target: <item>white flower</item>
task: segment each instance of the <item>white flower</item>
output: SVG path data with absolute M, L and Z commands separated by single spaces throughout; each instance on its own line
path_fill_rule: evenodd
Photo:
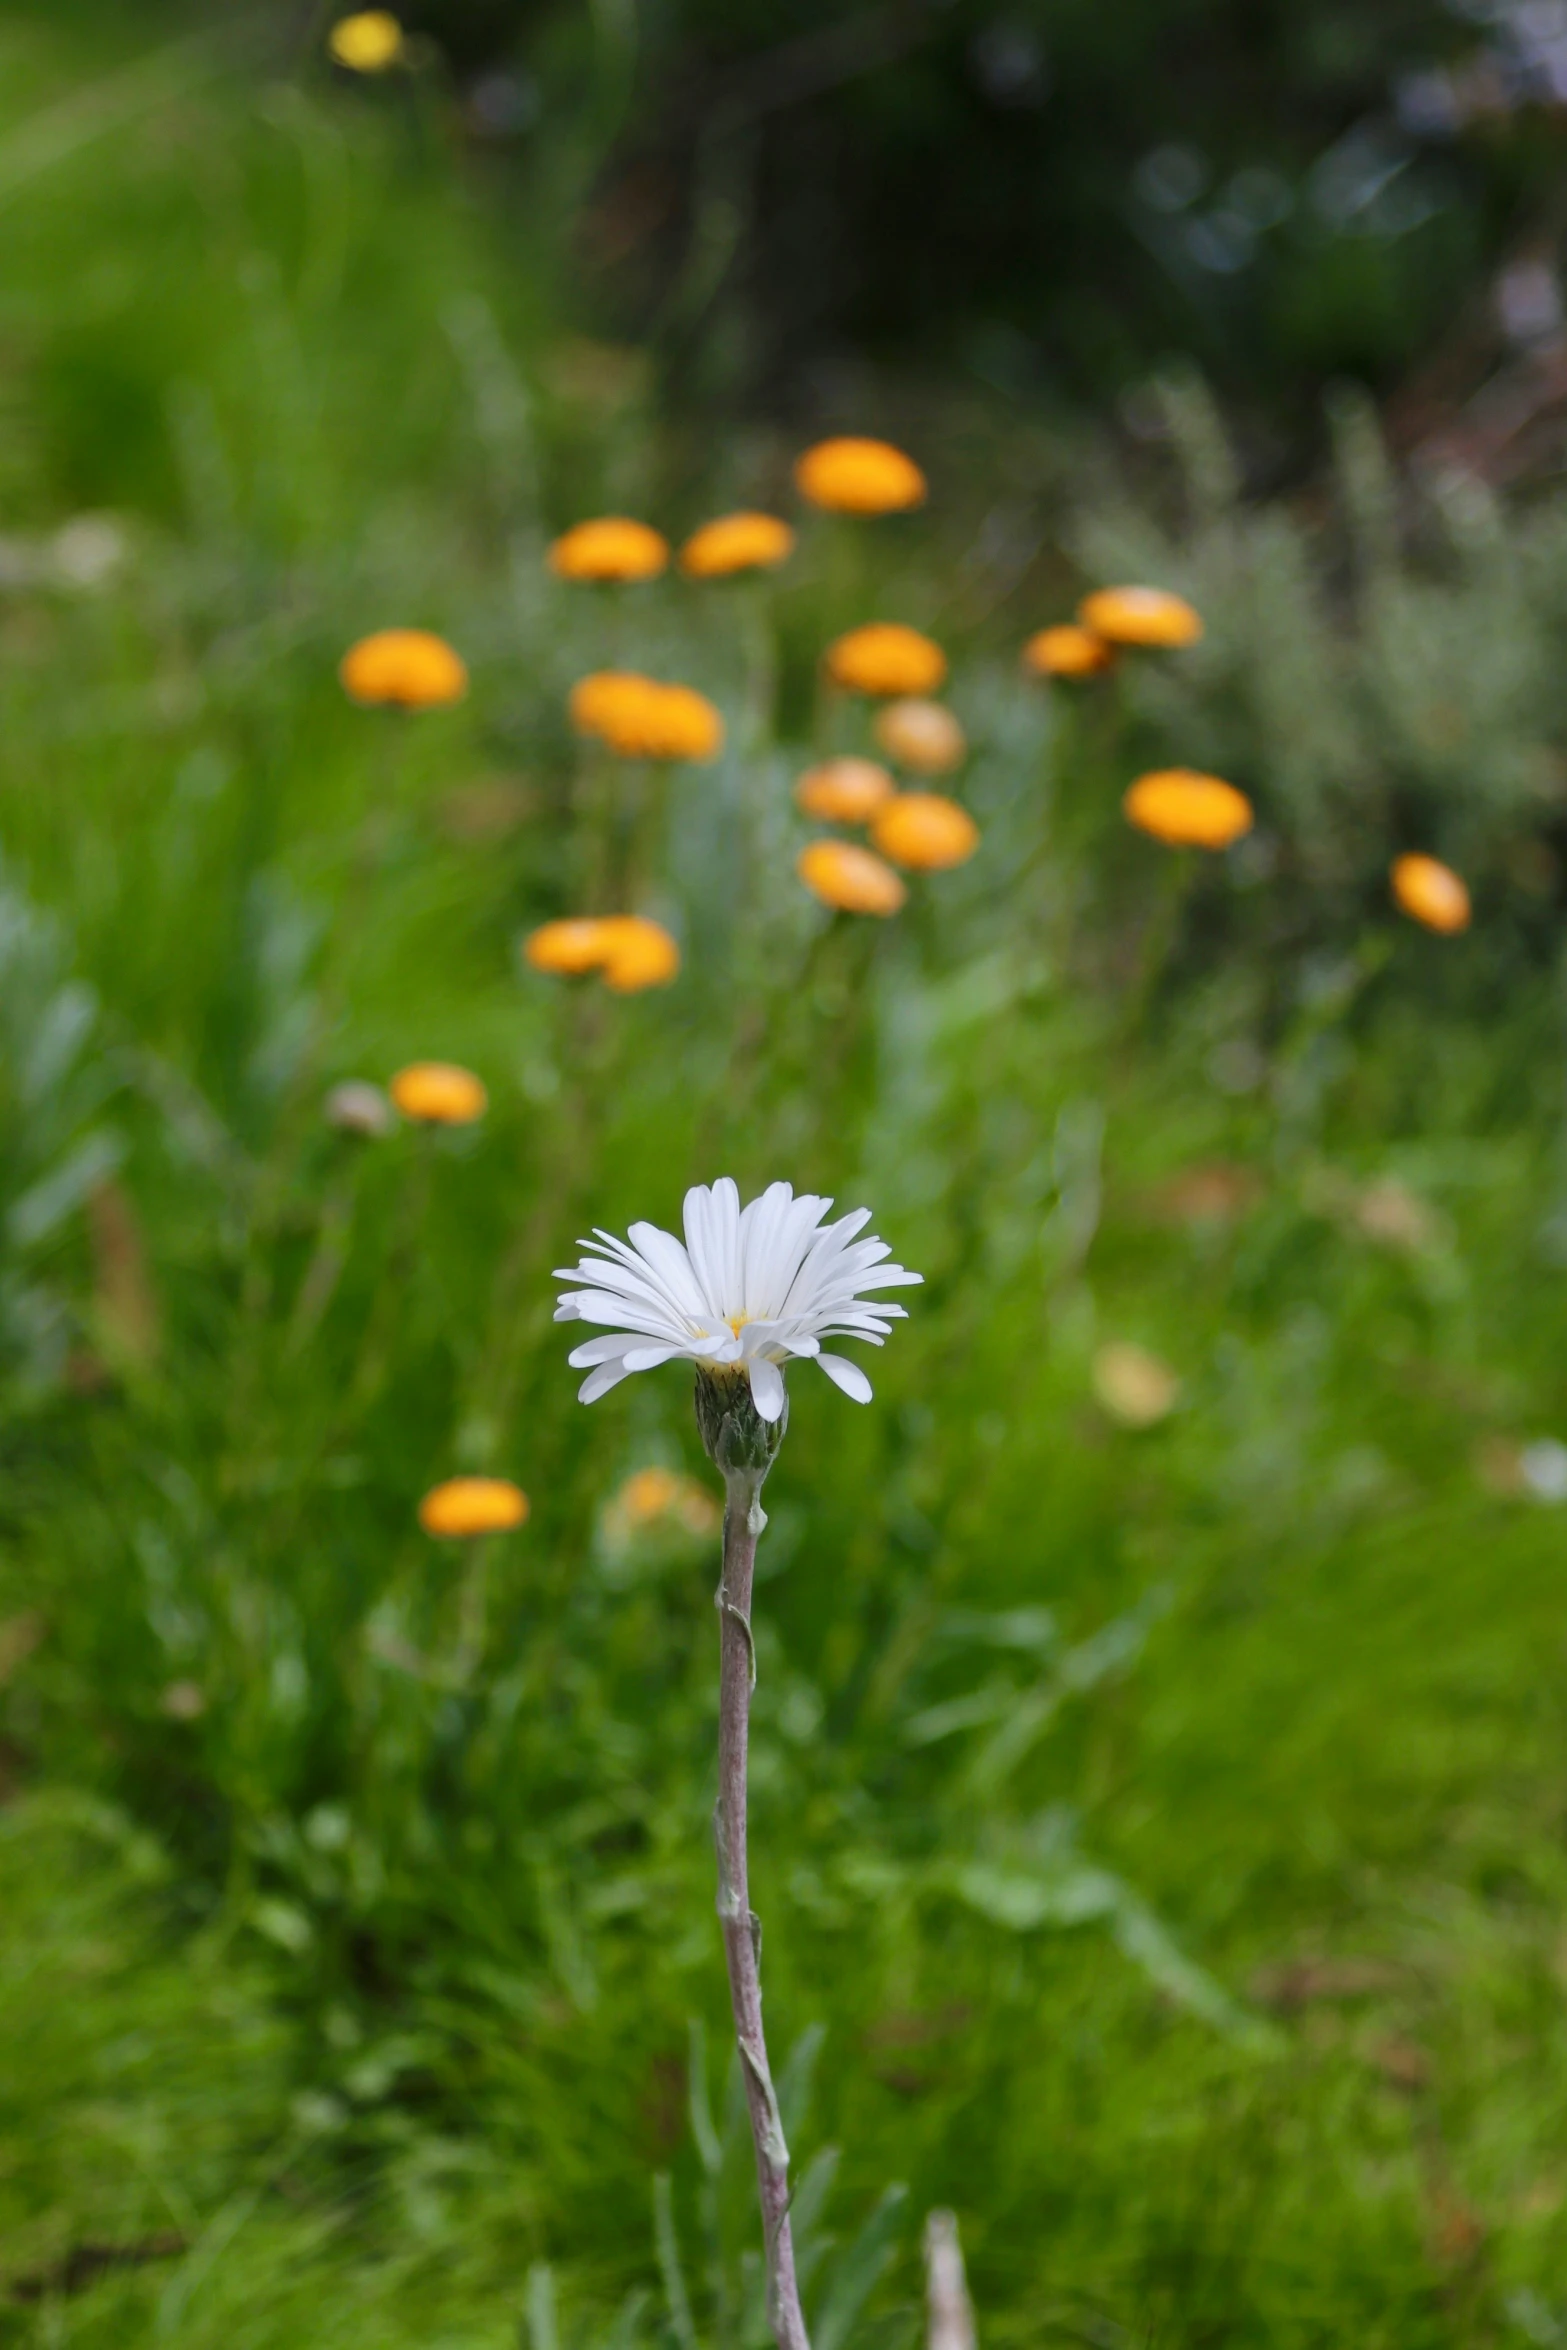
M 781 1364 L 795 1356 L 811 1357 L 854 1401 L 869 1402 L 873 1390 L 859 1365 L 820 1349 L 823 1336 L 858 1337 L 880 1345 L 903 1309 L 861 1293 L 922 1282 L 923 1276 L 887 1262 L 889 1248 L 876 1238 L 856 1240 L 871 1215 L 865 1208 L 823 1226 L 831 1201 L 776 1182 L 742 1210 L 736 1185 L 728 1177 L 687 1191 L 683 1213 L 685 1243 L 646 1222 L 630 1226 L 629 1244 L 601 1231 L 580 1245 L 591 1254 L 556 1278 L 590 1285 L 562 1293 L 555 1319 L 609 1325 L 609 1334 L 586 1341 L 569 1356 L 572 1367 L 591 1369 L 578 1394 L 587 1404 L 629 1375 L 679 1357 L 717 1368 L 737 1365 L 746 1371 L 758 1416 L 776 1422 L 785 1406 Z

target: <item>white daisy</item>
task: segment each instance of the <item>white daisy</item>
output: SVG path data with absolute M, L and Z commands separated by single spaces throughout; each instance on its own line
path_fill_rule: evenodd
M 774 1423 L 785 1409 L 782 1364 L 792 1357 L 812 1357 L 841 1390 L 859 1403 L 871 1400 L 871 1384 L 857 1364 L 820 1348 L 823 1337 L 855 1337 L 880 1345 L 903 1309 L 863 1293 L 922 1282 L 923 1276 L 888 1262 L 889 1246 L 876 1238 L 856 1239 L 871 1216 L 866 1208 L 823 1226 L 831 1201 L 776 1182 L 743 1209 L 733 1180 L 688 1190 L 683 1211 L 685 1242 L 645 1222 L 630 1226 L 629 1243 L 597 1230 L 582 1263 L 555 1277 L 589 1285 L 562 1293 L 555 1319 L 609 1325 L 608 1334 L 587 1340 L 569 1356 L 572 1367 L 590 1369 L 579 1399 L 590 1404 L 628 1375 L 680 1357 L 718 1369 L 744 1369 L 758 1417 Z

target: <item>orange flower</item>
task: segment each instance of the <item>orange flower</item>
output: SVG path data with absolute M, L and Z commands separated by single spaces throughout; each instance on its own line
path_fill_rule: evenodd
M 681 959 L 678 945 L 669 932 L 653 920 L 638 915 L 607 918 L 600 926 L 604 942 L 603 976 L 606 984 L 617 993 L 632 993 L 671 983 L 678 973 Z
M 705 1537 L 717 1532 L 721 1513 L 712 1495 L 693 1479 L 661 1466 L 650 1466 L 628 1476 L 606 1512 L 606 1532 L 619 1544 L 648 1529 L 673 1527 L 688 1536 Z
M 1222 849 L 1249 831 L 1255 821 L 1251 804 L 1242 792 L 1219 778 L 1184 769 L 1151 772 L 1138 779 L 1123 796 L 1123 809 L 1130 823 L 1169 845 Z
M 939 688 L 947 673 L 946 657 L 934 642 L 908 626 L 894 623 L 871 623 L 851 631 L 832 642 L 823 658 L 829 674 L 839 686 L 877 696 L 921 695 Z
M 350 70 L 365 73 L 378 73 L 395 64 L 403 53 L 404 36 L 397 18 L 388 11 L 373 9 L 351 14 L 335 23 L 328 37 L 328 48 L 334 61 Z
M 502 1478 L 466 1476 L 447 1480 L 426 1493 L 418 1507 L 419 1522 L 426 1532 L 437 1537 L 468 1538 L 515 1529 L 526 1521 L 530 1508 L 528 1498 L 516 1484 Z
M 1112 665 L 1116 658 L 1115 648 L 1102 637 L 1081 626 L 1071 624 L 1044 628 L 1026 640 L 1022 656 L 1024 667 L 1034 675 L 1076 679 L 1100 673 Z
M 650 712 L 645 712 L 641 723 L 642 755 L 658 759 L 710 760 L 718 755 L 724 743 L 724 725 L 718 710 L 705 696 L 689 686 L 674 684 L 657 686 Z M 611 748 L 618 747 L 610 735 Z
M 1418 853 L 1400 856 L 1391 867 L 1392 893 L 1401 910 L 1434 931 L 1450 935 L 1464 931 L 1471 921 L 1471 901 L 1467 886 L 1457 873 L 1433 857 Z
M 797 861 L 797 873 L 808 889 L 827 905 L 845 911 L 886 917 L 897 913 L 906 900 L 906 889 L 897 875 L 882 860 L 864 849 L 831 838 L 810 842 Z
M 951 799 L 935 793 L 910 793 L 894 796 L 879 813 L 870 830 L 875 846 L 894 863 L 914 870 L 941 870 L 967 861 L 979 844 L 979 831 L 969 813 Z
M 633 1524 L 647 1524 L 668 1513 L 678 1496 L 682 1481 L 675 1473 L 664 1467 L 653 1466 L 634 1473 L 624 1483 L 617 1498 L 619 1506 Z
M 553 542 L 548 552 L 549 568 L 559 577 L 576 582 L 621 583 L 646 581 L 663 573 L 669 558 L 669 545 L 660 533 L 640 521 L 616 516 L 583 521 Z
M 356 642 L 343 657 L 339 669 L 341 683 L 352 698 L 367 705 L 389 704 L 409 709 L 439 706 L 460 700 L 467 690 L 468 672 L 461 658 L 442 638 L 425 630 L 396 628 L 376 632 Z
M 1114 644 L 1151 648 L 1179 648 L 1197 641 L 1204 633 L 1202 620 L 1194 608 L 1180 597 L 1163 590 L 1142 586 L 1122 586 L 1102 589 L 1087 596 L 1079 606 L 1078 619 L 1084 629 Z
M 800 776 L 794 788 L 796 801 L 804 813 L 819 820 L 852 824 L 866 823 L 893 794 L 895 789 L 891 773 L 877 762 L 845 755 L 812 768 Z
M 905 767 L 924 774 L 941 774 L 958 767 L 967 754 L 967 741 L 960 723 L 945 706 L 927 699 L 901 699 L 888 704 L 878 715 L 873 729 L 879 747 Z
M 606 670 L 589 674 L 575 683 L 569 693 L 568 710 L 573 727 L 579 734 L 603 736 L 609 726 L 620 723 L 623 714 L 641 706 L 651 681 L 636 672 Z
M 575 918 L 548 922 L 529 934 L 522 945 L 525 959 L 537 971 L 561 975 L 579 975 L 599 968 L 607 957 L 606 923 L 596 918 Z
M 693 578 L 719 578 L 750 569 L 774 567 L 788 558 L 795 544 L 795 533 L 788 523 L 762 512 L 740 511 L 716 519 L 699 528 L 683 545 L 679 558 L 681 570 Z
M 475 1074 L 457 1065 L 438 1062 L 419 1062 L 404 1067 L 393 1076 L 388 1089 L 397 1111 L 414 1122 L 435 1125 L 460 1125 L 474 1122 L 485 1113 L 488 1098 L 485 1087 Z
M 798 489 L 809 502 L 827 511 L 866 516 L 904 510 L 923 504 L 927 491 L 926 479 L 918 466 L 897 447 L 874 438 L 843 437 L 826 440 L 805 451 L 796 462 L 794 476 Z
M 724 744 L 723 720 L 714 705 L 692 687 L 665 685 L 637 673 L 605 671 L 591 674 L 572 688 L 569 707 L 576 731 L 600 737 L 618 755 L 636 758 L 708 760 L 716 756 Z

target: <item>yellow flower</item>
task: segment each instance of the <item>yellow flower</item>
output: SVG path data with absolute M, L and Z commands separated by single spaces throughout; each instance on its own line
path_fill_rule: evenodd
M 940 687 L 947 673 L 946 657 L 933 641 L 911 628 L 897 623 L 870 623 L 849 632 L 831 643 L 824 657 L 828 673 L 838 685 L 873 696 L 923 695 Z
M 601 925 L 605 946 L 603 973 L 605 984 L 618 993 L 632 993 L 671 983 L 680 969 L 680 949 L 671 934 L 655 921 L 638 915 L 607 918 Z
M 393 1076 L 388 1089 L 397 1111 L 414 1122 L 436 1125 L 460 1125 L 474 1122 L 485 1113 L 488 1098 L 485 1087 L 475 1074 L 457 1065 L 438 1062 L 419 1062 L 404 1067 Z
M 906 887 L 886 863 L 862 848 L 836 840 L 824 839 L 809 843 L 797 861 L 797 873 L 808 889 L 826 904 L 839 910 L 888 917 L 898 912 L 906 900 Z
M 525 1523 L 530 1509 L 528 1498 L 520 1488 L 508 1480 L 490 1477 L 466 1476 L 447 1480 L 427 1492 L 418 1506 L 419 1524 L 431 1535 L 450 1538 L 469 1538 L 513 1529 Z
M 1182 598 L 1164 590 L 1136 585 L 1104 588 L 1087 596 L 1079 607 L 1078 619 L 1084 629 L 1114 644 L 1150 648 L 1177 648 L 1189 645 L 1203 636 L 1203 622 L 1194 608 Z
M 342 658 L 339 669 L 341 683 L 352 698 L 367 705 L 389 704 L 409 709 L 439 706 L 460 700 L 467 690 L 468 672 L 458 653 L 439 636 L 421 629 L 394 628 L 377 632 L 357 641 Z
M 922 504 L 928 491 L 925 477 L 913 460 L 891 444 L 872 438 L 840 437 L 818 443 L 801 455 L 794 468 L 796 485 L 807 501 L 827 511 L 866 516 L 905 510 Z
M 1451 936 L 1468 928 L 1472 912 L 1469 890 L 1459 875 L 1438 860 L 1423 854 L 1400 855 L 1391 868 L 1391 882 L 1394 899 L 1403 911 L 1432 930 Z
M 679 558 L 681 569 L 692 578 L 712 578 L 728 576 L 749 569 L 774 567 L 788 558 L 795 544 L 795 533 L 788 523 L 762 512 L 740 511 L 716 519 L 699 528 L 683 545 Z
M 349 70 L 370 74 L 385 71 L 399 60 L 404 50 L 404 34 L 397 18 L 388 11 L 373 9 L 353 13 L 334 24 L 328 37 L 329 52 L 335 61 Z
M 1138 779 L 1123 796 L 1123 810 L 1130 823 L 1169 845 L 1221 850 L 1250 830 L 1254 821 L 1252 805 L 1242 792 L 1219 778 L 1183 769 L 1153 772 Z
M 796 802 L 805 814 L 821 821 L 855 824 L 867 823 L 894 793 L 895 786 L 890 772 L 874 761 L 846 755 L 823 763 L 803 773 L 794 786 Z
M 605 671 L 591 674 L 572 688 L 569 707 L 573 723 L 578 732 L 597 736 L 619 755 L 634 758 L 708 760 L 718 755 L 724 740 L 723 720 L 713 704 L 691 687 L 662 684 L 637 673 Z
M 979 845 L 979 830 L 967 811 L 949 798 L 935 793 L 908 793 L 895 796 L 882 809 L 870 827 L 875 847 L 895 864 L 918 870 L 942 870 L 966 861 Z
M 524 958 L 534 969 L 551 974 L 578 975 L 600 968 L 608 953 L 605 921 L 594 918 L 574 918 L 549 922 L 531 932 L 523 943 Z
M 1113 645 L 1087 628 L 1069 624 L 1044 628 L 1026 640 L 1022 656 L 1024 667 L 1034 675 L 1073 679 L 1095 675 L 1112 666 L 1117 656 Z
M 878 713 L 873 730 L 879 747 L 906 768 L 925 774 L 942 774 L 959 766 L 967 754 L 967 741 L 958 719 L 943 705 L 921 698 L 894 700 Z
M 660 575 L 670 559 L 668 543 L 659 532 L 639 521 L 623 517 L 602 517 L 580 523 L 553 542 L 548 552 L 549 567 L 560 578 L 580 582 L 640 582 Z

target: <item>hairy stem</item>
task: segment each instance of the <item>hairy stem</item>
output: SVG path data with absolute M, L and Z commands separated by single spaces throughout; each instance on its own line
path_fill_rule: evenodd
M 763 1471 L 740 1469 L 727 1471 L 722 1574 L 715 1601 L 720 1615 L 721 1663 L 719 1785 L 714 1821 L 718 1866 L 718 1912 L 722 1929 L 736 2031 L 753 2134 L 768 2261 L 768 2316 L 779 2350 L 809 2350 L 796 2279 L 789 2213 L 788 2154 L 769 2068 L 763 2029 L 759 1968 L 762 1927 L 749 1902 L 747 1863 L 747 1753 L 754 1656 L 750 1619 L 756 1544 L 765 1521 L 759 1504 Z

